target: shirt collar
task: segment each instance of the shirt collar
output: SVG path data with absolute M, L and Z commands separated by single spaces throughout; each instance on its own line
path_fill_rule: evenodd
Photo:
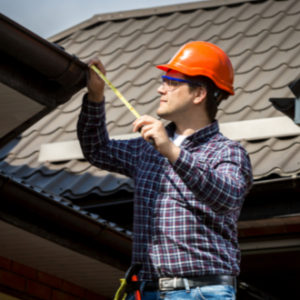
M 216 120 L 211 123 L 205 127 L 198 130 L 189 136 L 187 137 L 183 143 L 190 143 L 188 142 L 197 143 L 202 143 L 208 140 L 213 136 L 219 133 L 219 125 L 217 120 Z M 173 137 L 176 127 L 177 126 L 173 123 L 169 123 L 166 128 L 169 135 L 169 136 Z

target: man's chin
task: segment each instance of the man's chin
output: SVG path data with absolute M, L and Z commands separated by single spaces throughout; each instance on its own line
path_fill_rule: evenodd
M 158 110 L 156 113 L 158 117 L 162 118 L 166 120 L 168 120 L 168 114 L 166 112 L 162 112 Z

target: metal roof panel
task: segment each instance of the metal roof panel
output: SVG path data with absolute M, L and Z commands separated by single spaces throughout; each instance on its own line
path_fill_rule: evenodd
M 190 10 L 169 9 L 167 14 L 155 13 L 145 13 L 136 18 L 131 14 L 124 14 L 118 21 L 116 16 L 106 20 L 100 17 L 93 18 L 87 22 L 88 26 L 78 27 L 69 35 L 60 35 L 60 42 L 69 53 L 77 55 L 83 62 L 97 55 L 105 62 L 108 78 L 114 83 L 141 114 L 147 113 L 155 116 L 158 98 L 157 89 L 160 72 L 153 66 L 167 61 L 183 42 L 193 39 L 206 39 L 217 44 L 228 52 L 236 69 L 236 95 L 223 102 L 218 112 L 218 117 L 221 123 L 279 117 L 283 115 L 272 107 L 269 98 L 276 97 L 292 97 L 288 84 L 300 73 L 300 66 L 297 62 L 300 52 L 300 33 L 299 28 L 300 2 L 295 0 L 282 1 L 270 0 L 253 2 L 245 1 L 232 1 L 237 5 L 229 6 L 222 1 L 212 1 L 215 5 L 207 9 L 199 3 Z M 56 163 L 38 163 L 39 145 L 76 139 L 76 124 L 84 91 L 83 89 L 68 102 L 60 106 L 52 113 L 24 132 L 21 139 L 7 147 L 0 150 L 1 170 L 19 177 L 33 185 L 46 189 L 53 189 L 62 196 L 77 198 L 90 193 L 105 195 L 123 190 L 133 191 L 132 182 L 126 178 L 92 167 L 85 161 L 75 159 L 67 162 Z M 300 148 L 298 135 L 284 139 L 276 137 L 243 142 L 250 155 L 256 180 L 265 178 L 271 174 L 279 176 L 294 176 L 300 173 L 298 165 L 298 155 Z M 106 90 L 107 125 L 111 135 L 130 134 L 133 118 L 110 90 Z M 259 132 L 254 132 L 253 136 L 259 137 Z

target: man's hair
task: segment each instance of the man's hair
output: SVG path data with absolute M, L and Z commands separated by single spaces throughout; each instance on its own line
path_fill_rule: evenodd
M 205 108 L 206 106 L 206 111 L 210 120 L 213 122 L 217 114 L 218 106 L 222 100 L 226 99 L 229 95 L 229 93 L 218 88 L 210 78 L 203 76 L 185 76 L 186 79 L 190 81 L 195 82 L 195 86 L 194 84 L 189 84 L 190 91 L 194 90 L 198 87 L 201 86 L 205 88 L 207 92 L 206 103 Z

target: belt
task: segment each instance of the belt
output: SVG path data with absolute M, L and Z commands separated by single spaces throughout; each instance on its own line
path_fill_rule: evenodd
M 134 282 L 131 287 L 133 290 L 141 288 L 146 291 L 152 291 L 156 290 L 163 291 L 168 291 L 184 289 L 190 288 L 201 287 L 211 285 L 230 285 L 236 288 L 236 277 L 228 275 L 208 275 L 204 276 L 189 278 L 160 278 L 155 281 Z

